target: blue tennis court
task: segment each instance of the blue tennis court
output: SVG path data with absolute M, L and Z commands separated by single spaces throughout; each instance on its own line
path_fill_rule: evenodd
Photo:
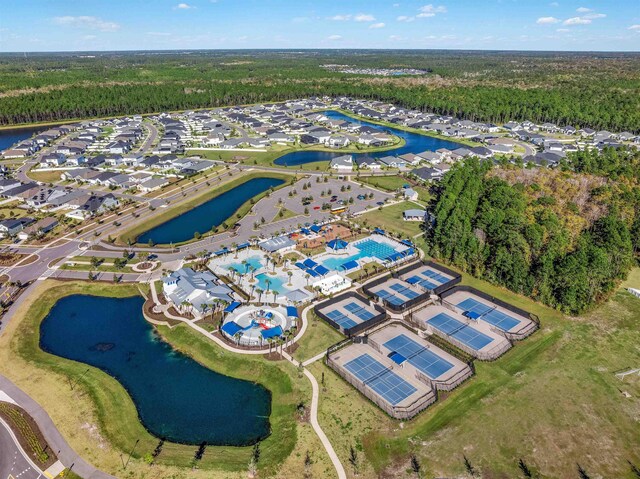
M 440 313 L 427 321 L 428 324 L 436 328 L 447 335 L 459 340 L 459 341 L 477 351 L 481 350 L 482 348 L 491 343 L 493 339 L 468 325 L 457 320 L 444 313 Z
M 497 310 L 493 307 L 483 303 L 473 298 L 468 298 L 456 305 L 466 312 L 470 312 L 478 314 L 482 320 L 504 331 L 508 331 L 512 329 L 522 322 L 502 312 Z
M 400 306 L 406 302 L 404 299 L 402 299 L 383 289 L 374 292 L 379 298 L 380 298 L 395 306 Z
M 432 379 L 438 378 L 455 366 L 439 356 L 424 346 L 413 340 L 404 334 L 401 334 L 383 344 L 386 348 L 405 357 L 407 361 L 417 369 L 424 373 Z
M 390 284 L 390 288 L 396 292 L 404 296 L 410 300 L 420 296 L 420 294 L 403 285 L 399 283 L 395 283 L 391 285 Z
M 336 323 L 340 326 L 345 329 L 349 329 L 357 325 L 357 323 L 342 313 L 337 310 L 334 310 L 327 313 L 326 314 L 327 317 Z
M 409 383 L 366 353 L 346 363 L 344 367 L 367 386 L 374 391 L 386 401 L 394 406 L 403 401 L 418 390 Z
M 369 311 L 362 306 L 354 302 L 351 302 L 344 306 L 345 309 L 359 318 L 363 321 L 367 321 L 373 318 L 376 315 Z

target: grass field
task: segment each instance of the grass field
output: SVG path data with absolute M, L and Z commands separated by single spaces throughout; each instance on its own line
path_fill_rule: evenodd
M 298 347 L 292 356 L 296 359 L 303 362 L 326 350 L 330 346 L 344 339 L 344 336 L 319 318 L 315 317 L 312 311 L 307 316 L 308 322 L 308 326 L 304 335 L 298 343 Z
M 146 431 L 138 420 L 135 408 L 129 396 L 118 382 L 100 370 L 42 352 L 38 347 L 39 324 L 56 301 L 63 296 L 79 293 L 123 297 L 137 294 L 137 287 L 130 285 L 109 286 L 82 282 L 63 282 L 48 281 L 38 284 L 36 292 L 29 296 L 0 339 L 0 370 L 35 399 L 47 410 L 62 433 L 74 449 L 99 468 L 121 477 L 120 451 L 129 451 L 136 440 L 141 439 L 127 473 L 127 477 L 145 477 L 152 472 L 140 458 L 154 449 L 158 441 Z M 257 357 L 247 357 L 224 351 L 184 325 L 173 329 L 158 327 L 159 333 L 177 349 L 181 350 L 206 366 L 219 372 L 263 384 L 272 391 L 271 435 L 261 443 L 262 456 L 259 465 L 265 475 L 275 474 L 295 449 L 297 430 L 295 416 L 296 404 L 309 402 L 310 388 L 307 379 L 298 377 L 296 369 L 286 361 L 273 362 Z M 245 477 L 251 448 L 223 447 L 208 447 L 199 467 L 203 472 L 193 471 L 188 477 L 216 478 Z M 166 443 L 152 471 L 160 477 L 173 477 L 181 468 L 189 467 L 196 447 Z M 74 378 L 79 385 L 73 391 L 68 387 L 68 378 Z
M 391 192 L 397 191 L 408 183 L 406 179 L 396 175 L 388 175 L 384 176 L 374 176 L 360 177 L 359 181 L 383 190 Z M 413 185 L 410 187 L 417 192 L 419 200 L 425 202 L 429 202 L 431 199 L 431 195 L 427 187 L 417 185 Z
M 323 364 L 315 363 L 310 369 L 318 379 L 324 371 L 327 390 L 321 397 L 318 419 L 344 463 L 348 468 L 349 446 L 354 446 L 359 453 L 361 464 L 359 477 L 412 477 L 408 471 L 410 454 L 417 454 L 427 477 L 466 477 L 463 454 L 485 478 L 505 478 L 522 477 L 516 464 L 521 457 L 542 478 L 577 478 L 578 463 L 593 477 L 633 478 L 627 460 L 638 464 L 640 460 L 640 378 L 635 377 L 623 383 L 612 373 L 627 367 L 640 367 L 640 301 L 622 289 L 607 303 L 591 314 L 578 318 L 569 318 L 529 300 L 465 275 L 464 282 L 539 315 L 542 329 L 491 364 L 476 362 L 477 376 L 412 420 L 402 424 L 388 417 Z M 640 270 L 635 269 L 629 280 L 630 284 L 640 285 Z M 632 397 L 626 398 L 621 391 L 628 392 Z
M 415 203 L 404 201 L 369 212 L 357 217 L 356 221 L 361 224 L 365 224 L 365 220 L 368 227 L 379 227 L 390 233 L 401 233 L 403 236 L 412 237 L 422 232 L 420 226 L 420 222 L 414 221 L 404 221 L 402 215 L 404 210 L 420 208 Z
M 223 184 L 212 187 L 203 193 L 171 207 L 154 216 L 148 220 L 138 224 L 119 235 L 116 241 L 121 244 L 125 244 L 129 241 L 134 244 L 138 237 L 145 232 L 198 206 L 254 178 L 261 178 L 265 177 L 278 178 L 285 180 L 283 184 L 273 189 L 278 189 L 288 185 L 287 180 L 293 179 L 293 176 L 287 174 L 272 172 L 268 172 L 262 173 L 255 172 L 243 174 L 237 176 Z M 232 224 L 236 223 L 235 218 L 241 218 L 251 209 L 251 201 L 249 200 L 242 205 L 234 212 L 230 212 L 228 222 Z M 257 201 L 269 192 L 264 192 L 253 197 L 253 201 Z M 212 232 L 203 232 L 204 237 Z M 219 231 L 223 228 L 220 225 Z
M 47 183 L 55 183 L 61 180 L 61 175 L 64 171 L 44 171 L 30 170 L 27 174 L 27 176 L 36 181 Z

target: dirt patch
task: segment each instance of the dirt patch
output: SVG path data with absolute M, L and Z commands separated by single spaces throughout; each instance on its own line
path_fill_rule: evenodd
M 28 256 L 27 254 L 15 253 L 2 253 L 0 256 L 0 266 L 10 266 L 20 261 Z
M 354 236 L 354 234 L 350 228 L 342 224 L 326 225 L 322 232 L 318 237 L 309 239 L 310 238 L 301 237 L 297 239 L 297 249 L 314 249 L 323 246 L 327 242 L 337 238 L 348 240 Z
M 152 299 L 148 299 L 143 305 L 143 309 L 145 316 L 155 321 L 161 321 L 166 323 L 171 327 L 181 323 L 181 321 L 169 318 L 162 313 L 158 313 L 153 311 L 155 304 Z

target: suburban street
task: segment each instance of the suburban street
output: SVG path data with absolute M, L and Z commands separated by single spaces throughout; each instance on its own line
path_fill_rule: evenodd
M 24 479 L 37 479 L 44 477 L 42 473 L 28 458 L 22 449 L 17 443 L 13 434 L 6 423 L 0 419 L 0 478 L 5 479 L 17 478 Z

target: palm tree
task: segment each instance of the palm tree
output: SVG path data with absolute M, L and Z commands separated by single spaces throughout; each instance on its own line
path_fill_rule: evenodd
M 268 277 L 267 279 L 266 277 L 265 282 L 267 288 L 266 289 L 267 293 L 269 292 L 271 281 Z
M 274 303 L 275 303 L 278 295 L 279 295 L 279 291 L 275 290 L 272 290 L 272 294 L 274 299 Z
M 262 302 L 261 301 L 261 297 L 264 292 L 261 288 L 257 288 L 256 291 L 256 292 L 258 295 L 258 303 Z
M 249 264 L 247 260 L 246 259 L 241 262 L 241 263 L 244 267 L 245 271 L 245 275 L 248 271 Z
M 288 285 L 290 286 L 292 285 L 291 280 L 293 273 L 292 271 L 288 271 L 287 274 L 289 278 L 289 282 Z
M 232 246 L 234 249 L 235 250 L 234 259 L 237 259 L 238 257 L 238 253 L 237 246 L 238 246 L 236 242 L 234 242 L 233 241 Z
M 234 335 L 234 339 L 236 340 L 236 344 L 239 344 L 239 341 L 241 334 L 240 332 L 236 332 Z
M 234 277 L 237 272 L 236 268 L 234 267 L 230 267 L 229 270 L 231 274 L 231 278 L 233 282 L 234 278 Z
M 252 282 L 254 279 L 254 274 L 256 269 L 255 267 L 250 265 L 251 277 Z
M 267 338 L 267 340 L 269 347 L 269 353 L 271 353 L 272 349 L 273 338 L 269 337 L 271 338 Z
M 305 274 L 306 284 L 308 287 L 309 279 L 310 279 L 310 275 L 307 273 L 308 274 Z

